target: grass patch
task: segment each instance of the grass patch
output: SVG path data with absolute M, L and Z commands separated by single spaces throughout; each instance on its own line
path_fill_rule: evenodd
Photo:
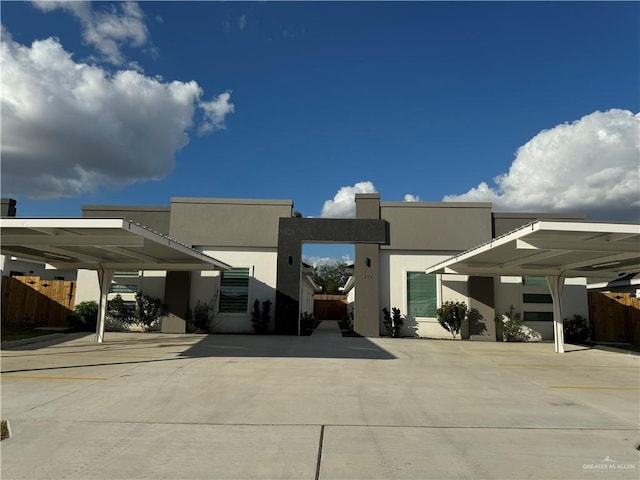
M 12 341 L 26 339 L 54 333 L 60 333 L 59 331 L 53 330 L 45 330 L 35 329 L 31 327 L 7 324 L 8 325 L 2 324 L 0 333 L 1 341 Z

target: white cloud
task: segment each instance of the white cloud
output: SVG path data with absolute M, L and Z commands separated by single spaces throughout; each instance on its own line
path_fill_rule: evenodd
M 369 181 L 356 183 L 354 186 L 347 186 L 341 187 L 332 200 L 325 201 L 320 216 L 324 218 L 354 218 L 356 206 L 355 203 L 355 193 L 376 193 L 377 191 L 374 185 Z
M 214 99 L 208 102 L 200 101 L 200 107 L 204 110 L 205 121 L 199 126 L 199 133 L 207 133 L 226 128 L 224 122 L 226 115 L 234 112 L 234 105 L 230 102 L 231 92 L 227 91 L 220 94 Z
M 36 7 L 45 12 L 61 9 L 69 12 L 77 18 L 82 27 L 82 36 L 85 43 L 91 45 L 99 51 L 109 63 L 121 66 L 126 62 L 120 48 L 124 45 L 140 48 L 151 44 L 149 32 L 144 21 L 144 14 L 137 2 L 122 2 L 117 5 L 111 5 L 98 11 L 94 10 L 90 2 L 82 1 L 62 1 L 41 0 L 32 2 Z M 155 47 L 151 46 L 152 53 L 156 52 Z
M 320 265 L 329 265 L 333 266 L 342 263 L 349 265 L 353 265 L 354 261 L 349 255 L 344 255 L 339 259 L 331 257 L 309 256 L 303 256 L 302 260 L 305 264 L 310 265 L 314 268 L 318 267 Z
M 411 194 L 405 194 L 404 199 L 405 202 L 419 202 L 420 200 L 419 196 Z
M 569 211 L 586 213 L 588 219 L 629 220 L 637 221 L 640 217 L 640 115 L 627 110 L 613 109 L 605 112 L 594 112 L 572 123 L 565 123 L 548 130 L 543 130 L 519 149 L 508 173 L 500 175 L 494 179 L 496 187 L 491 187 L 484 181 L 464 194 L 444 196 L 444 201 L 493 201 L 495 211 Z
M 4 194 L 44 199 L 70 197 L 105 186 L 120 186 L 141 180 L 162 178 L 173 170 L 176 152 L 189 142 L 187 131 L 193 126 L 195 113 L 201 106 L 205 119 L 205 129 L 223 128 L 224 116 L 234 110 L 227 91 L 211 102 L 201 102 L 202 90 L 196 82 L 165 82 L 159 77 L 151 78 L 132 70 L 122 70 L 113 74 L 99 67 L 75 62 L 56 39 L 38 40 L 29 47 L 14 42 L 3 27 L 0 57 L 3 71 L 0 77 L 2 137 L 2 168 L 1 187 Z

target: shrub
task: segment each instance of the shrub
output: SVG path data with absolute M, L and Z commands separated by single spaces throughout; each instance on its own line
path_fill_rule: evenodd
M 208 333 L 209 331 L 210 325 L 215 315 L 215 297 L 208 302 L 206 302 L 199 300 L 197 301 L 194 308 L 190 313 L 188 321 L 189 331 L 195 333 Z
M 262 302 L 262 312 L 260 306 L 260 301 L 256 299 L 254 302 L 253 307 L 251 321 L 253 325 L 254 332 L 259 334 L 263 334 L 267 333 L 269 324 L 271 319 L 270 312 L 272 302 L 269 300 Z
M 99 306 L 97 302 L 93 301 L 85 301 L 75 305 L 74 313 L 68 316 L 67 319 L 70 328 L 77 331 L 95 331 L 96 327 L 99 310 Z
M 114 318 L 108 317 L 105 320 L 105 331 L 110 332 L 129 332 L 129 325 L 122 321 Z
M 404 323 L 400 310 L 398 308 L 392 307 L 391 314 L 385 306 L 382 310 L 383 312 L 383 323 L 390 337 L 399 337 L 401 329 Z
M 119 294 L 109 301 L 108 306 L 109 316 L 115 320 L 128 325 L 137 324 L 143 327 L 144 330 L 148 331 L 159 322 L 160 318 L 166 315 L 166 308 L 160 299 L 152 297 L 140 291 L 136 293 L 136 301 L 133 305 L 124 301 Z
M 107 310 L 110 317 L 115 320 L 127 324 L 131 324 L 135 323 L 135 306 L 125 302 L 118 293 L 113 299 L 108 302 Z
M 438 320 L 441 326 L 452 334 L 454 340 L 459 333 L 463 322 L 467 315 L 467 306 L 465 302 L 459 302 L 447 301 L 443 303 L 441 307 L 436 310 Z
M 310 335 L 313 330 L 318 326 L 320 322 L 308 312 L 303 312 L 300 316 L 300 331 L 301 335 Z
M 160 319 L 167 314 L 167 309 L 160 299 L 152 297 L 140 291 L 136 293 L 136 303 L 135 314 L 136 322 L 144 327 L 145 330 L 150 330 L 154 325 L 158 323 Z
M 521 328 L 523 324 L 520 313 L 515 311 L 513 305 L 511 305 L 509 311 L 502 316 L 498 316 L 497 320 L 501 322 L 503 326 L 503 340 L 511 342 L 521 342 L 525 340 L 524 335 Z
M 564 319 L 564 335 L 565 341 L 579 343 L 585 342 L 589 339 L 591 331 L 587 319 L 577 314 L 570 319 Z

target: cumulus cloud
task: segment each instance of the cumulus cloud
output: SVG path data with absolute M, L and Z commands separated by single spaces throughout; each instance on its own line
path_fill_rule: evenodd
M 3 135 L 1 148 L 2 162 L 1 186 L 4 194 L 43 199 L 75 196 L 102 186 L 120 186 L 141 180 L 162 178 L 172 171 L 176 152 L 189 142 L 187 131 L 193 126 L 195 112 L 203 112 L 205 131 L 224 128 L 224 116 L 234 110 L 227 91 L 209 102 L 202 101 L 203 91 L 196 82 L 166 82 L 158 77 L 149 77 L 132 70 L 122 70 L 112 74 L 99 67 L 75 62 L 56 39 L 37 40 L 30 47 L 15 43 L 3 27 L 0 59 L 3 70 L 0 80 L 1 93 L 0 102 Z
M 589 219 L 637 221 L 640 217 L 640 115 L 627 110 L 612 109 L 605 112 L 596 111 L 574 122 L 559 125 L 551 129 L 542 131 L 518 149 L 515 159 L 507 173 L 497 176 L 494 180 L 496 186 L 491 186 L 484 181 L 464 194 L 444 196 L 444 201 L 493 201 L 495 211 L 569 211 L 585 213 Z
M 405 194 L 404 199 L 405 202 L 419 202 L 420 200 L 419 196 L 411 194 Z
M 40 0 L 32 2 L 40 11 L 48 12 L 60 9 L 72 13 L 81 24 L 83 41 L 97 49 L 107 61 L 115 65 L 124 65 L 125 59 L 120 49 L 124 45 L 139 48 L 146 46 L 151 46 L 151 51 L 155 53 L 155 48 L 151 44 L 150 36 L 144 20 L 144 14 L 137 2 L 121 2 L 117 6 L 111 5 L 98 11 L 94 10 L 90 2 L 82 1 L 62 1 Z
M 323 218 L 354 218 L 356 209 L 355 198 L 355 193 L 376 193 L 377 191 L 373 183 L 369 181 L 356 183 L 354 186 L 347 186 L 341 187 L 332 200 L 325 201 L 320 216 Z

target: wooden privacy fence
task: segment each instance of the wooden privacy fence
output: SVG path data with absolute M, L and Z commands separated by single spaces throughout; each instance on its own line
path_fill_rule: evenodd
M 590 321 L 593 329 L 593 340 L 604 342 L 622 342 L 640 346 L 640 299 L 634 297 L 628 293 L 604 292 L 589 292 L 588 296 Z
M 336 295 L 316 294 L 314 297 L 314 317 L 320 320 L 340 320 L 347 315 L 347 300 L 346 295 Z
M 36 276 L 19 276 L 13 277 L 3 276 L 1 292 L 2 297 L 1 312 L 3 323 L 48 327 L 68 327 L 67 317 L 73 312 L 75 298 L 76 282 L 60 280 L 43 280 Z

